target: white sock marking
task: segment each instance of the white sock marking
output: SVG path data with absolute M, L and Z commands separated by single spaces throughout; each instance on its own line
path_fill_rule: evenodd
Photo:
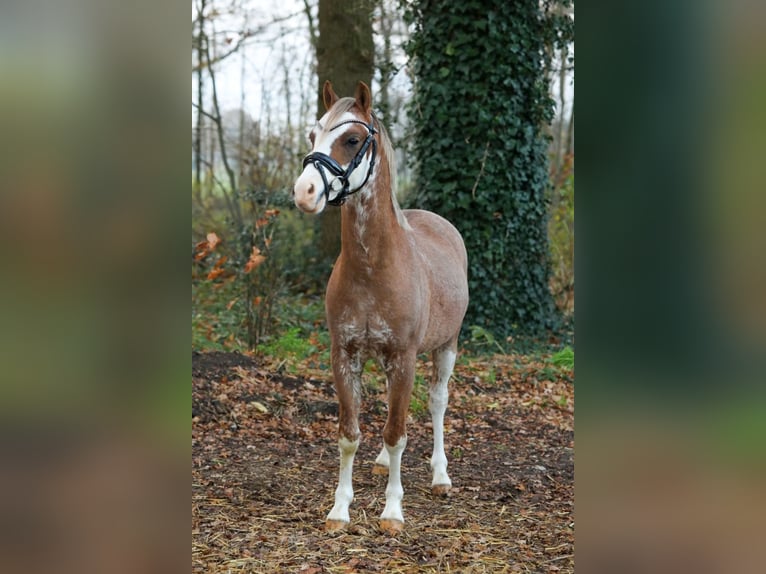
M 451 481 L 447 473 L 447 460 L 444 448 L 444 417 L 448 402 L 448 382 L 455 364 L 456 354 L 448 349 L 438 354 L 436 358 L 437 379 L 430 390 L 429 397 L 429 408 L 432 418 L 434 441 L 431 463 L 433 474 L 432 486 L 443 485 L 451 486 Z
M 353 466 L 353 461 L 359 445 L 359 440 L 349 441 L 342 437 L 339 440 L 340 462 L 339 482 L 335 494 L 335 504 L 326 519 L 346 522 L 350 522 L 349 511 L 349 506 L 353 498 L 352 478 Z
M 380 517 L 382 519 L 404 521 L 401 503 L 404 492 L 402 487 L 400 474 L 402 454 L 407 442 L 407 437 L 403 436 L 399 440 L 397 444 L 393 446 L 385 445 L 389 459 L 389 471 L 387 488 L 385 492 L 386 496 L 386 505 Z
M 379 454 L 375 460 L 375 464 L 381 466 L 388 468 L 390 466 L 388 450 L 384 444 Z

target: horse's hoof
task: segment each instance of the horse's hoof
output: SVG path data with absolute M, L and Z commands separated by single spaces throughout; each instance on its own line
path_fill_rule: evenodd
M 446 497 L 451 489 L 451 485 L 447 484 L 443 484 L 437 485 L 432 486 L 432 495 L 442 497 Z
M 327 519 L 325 523 L 325 531 L 330 532 L 336 532 L 345 529 L 349 523 L 344 521 Z
M 387 476 L 389 473 L 389 468 L 385 466 L 378 464 L 374 464 L 372 471 L 373 475 L 382 475 Z
M 380 519 L 380 527 L 383 532 L 389 535 L 394 536 L 401 532 L 403 530 L 404 522 L 394 519 Z

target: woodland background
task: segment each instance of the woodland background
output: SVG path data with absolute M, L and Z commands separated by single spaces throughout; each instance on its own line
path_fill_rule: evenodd
M 232 431 L 236 415 L 252 402 L 308 417 L 318 402 L 266 385 L 251 355 L 192 353 L 194 379 L 211 388 L 206 397 L 190 398 L 186 256 L 192 258 L 195 347 L 248 348 L 243 280 L 207 280 L 220 254 L 238 254 L 220 266 L 229 274 L 246 265 L 222 190 L 199 189 L 209 203 L 220 205 L 214 227 L 198 222 L 188 241 L 188 140 L 194 141 L 195 107 L 189 131 L 187 66 L 196 67 L 196 2 L 188 29 L 186 2 L 45 1 L 6 3 L 2 14 L 0 116 L 4 137 L 0 207 L 3 266 L 2 328 L 3 401 L 6 425 L 3 513 L 7 526 L 0 553 L 5 571 L 134 572 L 188 568 L 188 403 L 217 406 L 219 421 L 193 423 L 195 467 L 194 507 L 199 528 L 194 541 L 198 571 L 279 571 L 254 567 L 244 554 L 265 547 L 276 554 L 292 547 L 296 561 L 328 541 L 318 528 L 331 501 L 336 454 L 330 433 L 299 443 L 325 455 L 304 484 L 295 482 L 294 436 L 269 426 L 280 451 L 255 457 L 272 442 L 263 432 L 267 412 L 238 420 L 258 422 L 260 434 Z M 766 341 L 764 205 L 766 138 L 763 3 L 648 0 L 640 3 L 608 3 L 577 11 L 578 49 L 578 141 L 578 317 L 577 560 L 580 571 L 723 572 L 764 570 L 761 553 L 766 399 L 763 382 Z M 559 401 L 538 391 L 559 366 L 549 361 L 485 360 L 486 368 L 464 353 L 467 360 L 452 387 L 474 418 L 452 400 L 448 418 L 458 431 L 450 442 L 467 456 L 449 461 L 464 491 L 450 503 L 464 515 L 419 513 L 428 503 L 417 495 L 424 474 L 408 461 L 408 508 L 412 522 L 442 529 L 421 544 L 411 538 L 398 545 L 359 532 L 342 540 L 325 564 L 331 572 L 380 565 L 369 557 L 374 549 L 397 561 L 428 559 L 432 571 L 444 555 L 480 572 L 484 549 L 507 548 L 518 561 L 521 541 L 532 541 L 533 572 L 564 566 L 572 547 L 544 540 L 557 531 L 539 528 L 538 498 L 557 493 L 541 487 L 544 465 L 563 490 L 557 503 L 571 502 L 566 421 L 546 427 Z M 284 54 L 292 105 L 289 125 L 299 126 L 315 118 L 317 81 L 304 3 L 259 1 L 255 3 L 208 2 L 210 49 L 220 57 L 239 44 L 242 29 L 255 32 L 243 41 L 247 89 L 240 91 L 241 49 L 214 66 L 222 111 L 244 108 L 276 150 L 287 132 L 278 127 L 285 76 L 278 73 L 283 38 L 303 43 Z M 318 279 L 280 290 L 260 346 L 292 341 L 305 346 L 324 330 Z M 508 489 L 490 492 L 473 483 L 470 446 L 486 449 L 501 443 L 472 423 L 496 423 L 497 438 L 514 439 L 512 456 L 491 469 Z M 303 489 L 300 509 L 311 523 L 258 521 L 241 497 L 246 494 L 276 509 L 284 500 L 265 486 Z M 474 529 L 474 505 L 522 492 L 521 499 L 497 502 L 498 530 Z M 215 360 L 246 363 L 245 385 L 210 367 Z M 312 425 L 331 415 L 325 368 L 310 381 L 325 396 Z M 203 265 L 193 259 L 208 232 L 222 240 Z M 561 465 L 526 460 L 545 446 L 559 448 Z M 360 494 L 371 518 L 380 510 L 376 487 Z M 243 549 L 215 562 L 212 551 L 239 539 Z M 208 70 L 203 73 L 205 111 L 215 116 Z M 476 331 L 484 349 L 509 345 L 504 327 L 491 344 Z M 400 71 L 390 91 L 415 99 Z M 295 211 L 285 200 L 275 218 L 284 229 Z M 296 218 L 295 232 L 315 233 L 317 220 Z M 218 145 L 212 122 L 202 121 L 207 145 Z M 231 448 L 207 448 L 238 445 L 250 456 L 231 462 Z M 313 275 L 312 260 L 304 259 L 293 275 Z M 235 488 L 222 472 L 239 473 L 246 488 Z M 276 197 L 288 191 L 292 176 L 272 188 Z M 321 25 L 316 1 L 308 2 L 316 29 Z M 286 157 L 301 155 L 292 143 L 283 146 Z M 494 380 L 509 393 L 486 393 Z M 225 185 L 228 177 L 217 161 L 216 177 Z M 301 561 L 280 569 L 299 572 Z M 517 527 L 511 548 L 508 525 Z M 226 20 L 230 6 L 240 19 Z M 422 455 L 413 437 L 412 456 Z M 299 525 L 310 537 L 295 537 Z M 198 79 L 192 71 L 192 100 Z
M 574 194 L 573 7 L 571 2 L 328 0 L 277 3 L 197 0 L 192 5 L 192 567 L 194 572 L 573 572 L 574 266 Z M 401 536 L 389 537 L 376 528 L 384 484 L 368 471 L 385 420 L 386 394 L 381 371 L 370 361 L 363 372 L 362 440 L 354 477 L 355 495 L 350 526 L 336 537 L 322 530 L 337 470 L 337 406 L 331 380 L 329 342 L 323 308 L 324 287 L 339 249 L 339 210 L 332 208 L 313 218 L 293 207 L 289 193 L 308 148 L 307 133 L 324 111 L 318 93 L 328 78 L 340 95 L 351 95 L 359 79 L 371 84 L 376 112 L 392 135 L 397 153 L 400 204 L 431 209 L 453 222 L 463 235 L 468 252 L 471 299 L 451 388 L 446 432 L 453 485 L 449 499 L 436 500 L 421 486 L 431 436 L 428 406 L 428 357 L 418 368 L 411 397 L 403 471 L 407 527 Z
M 400 201 L 404 207 L 427 207 L 449 218 L 463 233 L 469 251 L 471 302 L 462 340 L 490 350 L 507 349 L 516 341 L 571 343 L 574 324 L 574 53 L 573 4 L 567 1 L 506 3 L 502 2 L 410 2 L 391 0 L 268 2 L 194 0 L 192 7 L 192 342 L 195 349 L 275 351 L 279 348 L 310 346 L 309 339 L 324 344 L 322 293 L 339 248 L 339 211 L 332 208 L 316 219 L 297 212 L 288 195 L 308 148 L 307 132 L 323 111 L 318 88 L 329 78 L 340 95 L 351 95 L 358 79 L 372 86 L 375 109 L 392 135 L 398 158 Z

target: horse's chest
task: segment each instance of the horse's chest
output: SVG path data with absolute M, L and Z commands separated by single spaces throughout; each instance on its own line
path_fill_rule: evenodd
M 390 346 L 395 340 L 395 331 L 389 320 L 377 314 L 371 314 L 345 320 L 336 327 L 339 342 L 344 346 L 367 351 L 374 353 L 379 352 Z

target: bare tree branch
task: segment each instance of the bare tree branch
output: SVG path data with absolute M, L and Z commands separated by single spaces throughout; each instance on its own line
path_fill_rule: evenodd
M 201 169 L 202 147 L 203 118 L 204 112 L 202 108 L 204 97 L 204 82 L 203 80 L 202 67 L 197 72 L 197 88 L 198 108 L 196 131 L 194 139 L 195 175 L 195 182 L 199 190 L 201 186 Z M 205 42 L 205 17 L 204 12 L 206 4 L 206 0 L 198 0 L 198 15 L 196 22 L 198 29 L 197 40 L 196 45 L 198 62 L 201 62 L 203 57 L 202 50 L 203 43 Z
M 221 158 L 230 183 L 232 193 L 235 193 L 237 189 L 237 184 L 235 175 L 229 163 L 226 147 L 217 90 L 216 78 L 213 66 L 208 65 L 207 69 L 210 77 L 214 113 L 212 119 L 215 125 L 220 148 Z M 236 198 L 233 202 L 229 202 L 232 208 L 232 214 L 236 219 L 239 224 L 242 220 L 241 208 Z M 210 62 L 209 46 L 206 41 L 204 48 L 206 62 Z
M 304 8 L 308 21 L 310 39 L 312 47 L 316 50 L 318 34 L 309 2 L 309 0 L 304 0 Z
M 273 25 L 285 22 L 290 20 L 301 14 L 301 12 L 296 12 L 285 16 L 276 18 L 259 26 L 241 31 L 220 31 L 211 33 L 213 37 L 219 37 L 222 35 L 235 34 L 239 35 L 237 42 L 230 48 L 220 55 L 216 55 L 213 59 L 205 63 L 204 66 L 213 66 L 225 60 L 239 51 L 240 49 L 251 41 L 258 42 L 257 37 L 266 31 L 271 30 Z M 200 61 L 197 65 L 192 67 L 192 71 L 197 71 L 199 67 L 203 65 Z M 268 43 L 274 40 L 269 38 Z
M 196 109 L 197 109 L 198 113 L 210 119 L 215 120 L 216 120 L 216 116 L 213 115 L 201 108 L 201 107 L 198 103 L 192 102 L 192 107 Z
M 480 180 L 484 172 L 485 168 L 486 160 L 488 155 L 488 151 L 490 146 L 490 142 L 488 141 L 485 147 L 484 153 L 481 162 L 480 170 L 473 186 L 471 194 L 474 199 L 476 198 L 476 191 Z

